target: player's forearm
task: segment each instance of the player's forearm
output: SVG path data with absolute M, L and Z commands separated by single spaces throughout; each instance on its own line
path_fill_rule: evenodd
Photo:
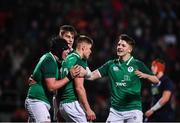
M 98 70 L 96 70 L 92 72 L 89 77 L 86 77 L 87 80 L 92 80 L 90 81 L 95 80 L 101 77 L 101 76 Z
M 54 88 L 52 89 L 56 90 L 62 87 L 69 82 L 69 80 L 66 76 L 65 78 L 58 80 L 57 79 L 54 85 Z
M 147 79 L 153 83 L 156 84 L 160 82 L 160 81 L 157 77 L 153 75 L 149 75 L 147 74 L 146 80 Z
M 167 90 L 165 90 L 162 95 L 162 96 L 159 101 L 161 105 L 165 105 L 170 99 L 171 95 L 171 91 Z
M 66 84 L 73 79 L 73 78 L 70 73 L 71 72 L 69 72 L 66 77 L 62 78 L 64 79 L 56 80 L 54 83 L 52 89 L 52 91 L 54 91 L 62 87 Z
M 60 88 L 62 87 L 69 82 L 69 80 L 66 76 L 65 78 L 59 80 L 53 79 L 49 80 L 49 82 L 47 86 L 48 90 L 51 91 L 55 91 Z
M 164 91 L 162 96 L 157 103 L 153 106 L 152 106 L 151 110 L 154 111 L 158 110 L 159 109 L 166 104 L 169 100 L 171 96 L 171 92 L 169 91 Z
M 160 98 L 159 102 L 161 106 L 162 105 L 163 106 L 164 105 L 169 101 L 166 99 Z
M 91 109 L 87 99 L 86 92 L 84 88 L 82 87 L 78 87 L 80 88 L 76 88 L 77 94 L 80 102 L 83 106 L 86 111 L 90 110 Z
M 156 83 L 155 84 L 160 82 L 160 80 L 154 75 L 147 74 L 142 72 L 138 70 L 137 71 L 136 69 L 135 74 L 140 78 L 146 79 L 152 82 L 152 83 Z

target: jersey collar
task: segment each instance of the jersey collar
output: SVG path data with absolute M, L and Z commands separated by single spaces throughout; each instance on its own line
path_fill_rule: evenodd
M 132 61 L 133 57 L 132 55 L 127 62 L 126 65 L 130 65 L 128 64 Z
M 131 56 L 127 61 L 123 61 L 119 59 L 118 58 L 119 63 L 124 63 L 128 66 L 133 59 L 133 56 Z

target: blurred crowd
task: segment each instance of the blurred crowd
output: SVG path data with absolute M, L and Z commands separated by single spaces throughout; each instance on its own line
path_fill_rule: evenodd
M 150 67 L 150 64 L 153 59 L 159 57 L 165 59 L 167 66 L 167 73 L 173 81 L 175 92 L 172 100 L 172 104 L 176 113 L 176 121 L 180 121 L 180 91 L 180 77 L 179 79 L 180 71 L 180 16 L 178 12 L 180 8 L 180 0 L 96 0 L 98 1 L 90 0 L 14 0 L 1 0 L 0 3 L 0 121 L 27 121 L 27 115 L 24 109 L 24 102 L 28 87 L 27 79 L 32 72 L 34 66 L 37 62 L 39 57 L 46 52 L 49 38 L 58 34 L 59 28 L 61 25 L 68 24 L 73 25 L 79 33 L 87 35 L 93 38 L 94 43 L 92 56 L 88 63 L 91 69 L 94 70 L 108 60 L 114 58 L 116 55 L 115 39 L 118 34 L 122 33 L 126 33 L 136 40 L 136 47 L 134 53 L 135 57 L 141 60 Z M 108 115 L 109 101 L 109 88 L 108 79 L 105 78 L 94 82 L 88 82 L 85 84 L 89 101 L 97 116 L 97 121 L 105 121 Z M 143 81 L 142 91 L 143 99 L 143 111 L 146 111 L 150 106 L 151 98 L 150 87 L 151 85 Z

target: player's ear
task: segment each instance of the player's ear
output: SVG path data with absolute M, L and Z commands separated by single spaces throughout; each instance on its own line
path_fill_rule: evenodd
M 82 51 L 86 50 L 85 49 L 85 45 L 82 45 Z
M 130 47 L 128 51 L 130 54 L 132 51 L 132 47 Z

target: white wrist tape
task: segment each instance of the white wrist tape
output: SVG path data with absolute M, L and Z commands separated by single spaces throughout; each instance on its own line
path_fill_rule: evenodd
M 90 69 L 88 68 L 90 67 L 86 67 L 87 74 L 85 75 L 85 79 L 87 79 L 91 77 L 92 73 Z
M 162 106 L 159 102 L 159 100 L 152 108 L 151 106 L 151 110 L 154 111 L 155 111 L 161 108 Z

